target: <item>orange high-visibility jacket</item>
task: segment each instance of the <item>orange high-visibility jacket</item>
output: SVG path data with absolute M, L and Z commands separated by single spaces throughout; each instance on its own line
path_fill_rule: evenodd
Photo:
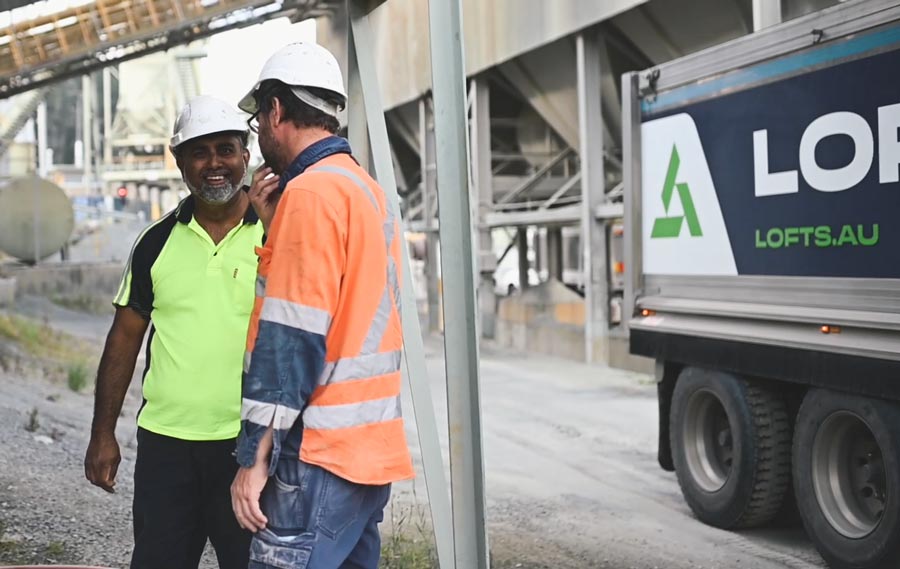
M 359 484 L 380 485 L 414 477 L 400 407 L 402 339 L 398 274 L 401 260 L 399 225 L 382 189 L 347 153 L 324 157 L 287 183 L 264 246 L 259 249 L 257 297 L 248 332 L 243 391 L 242 431 L 237 460 L 246 467 L 253 463 L 259 440 L 270 425 L 275 429 L 271 471 L 286 435 L 302 426 L 299 460 L 321 467 L 345 479 Z

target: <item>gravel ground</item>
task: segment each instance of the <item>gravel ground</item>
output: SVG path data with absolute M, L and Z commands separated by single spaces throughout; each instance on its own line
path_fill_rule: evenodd
M 44 378 L 39 368 L 29 366 L 24 369 L 8 369 L 3 372 L 0 387 L 0 431 L 6 436 L 0 448 L 0 522 L 5 528 L 3 538 L 7 543 L 7 561 L 79 562 L 120 567 L 127 565 L 130 552 L 131 528 L 130 506 L 135 448 L 133 418 L 140 404 L 139 394 L 133 390 L 128 395 L 118 433 L 122 447 L 123 461 L 119 471 L 118 493 L 110 495 L 90 485 L 84 478 L 82 462 L 88 440 L 93 398 L 88 389 L 83 393 L 72 392 L 64 383 L 54 383 Z M 46 316 L 66 332 L 81 332 L 80 336 L 89 339 L 99 353 L 109 318 L 75 313 L 36 299 L 28 299 L 20 305 L 30 317 Z M 31 415 L 35 409 L 37 425 L 33 432 Z
M 656 403 L 653 382 L 645 376 L 546 358 L 496 352 L 487 347 L 482 352 L 482 400 L 488 517 L 493 566 L 501 569 L 668 568 L 811 569 L 825 567 L 799 528 L 725 532 L 698 523 L 682 500 L 673 474 L 662 472 L 656 463 Z M 82 466 L 92 409 L 92 396 L 44 379 L 37 369 L 10 366 L 0 371 L 0 431 L 6 435 L 0 450 L 0 565 L 15 561 L 85 563 L 125 568 L 132 545 L 130 514 L 134 457 L 134 418 L 140 402 L 139 381 L 133 382 L 118 429 L 123 455 L 116 495 L 108 495 L 85 481 Z M 63 309 L 38 298 L 19 304 L 19 311 L 89 340 L 100 351 L 110 316 L 86 315 Z M 414 537 L 427 536 L 430 521 L 409 509 L 428 500 L 422 475 L 414 483 L 396 485 L 394 511 L 387 514 L 386 531 L 404 526 Z M 444 455 L 448 456 L 445 383 L 440 343 L 432 340 L 427 345 L 429 374 Z M 409 440 L 417 461 L 419 455 L 411 402 L 405 401 Z M 214 556 L 207 552 L 202 567 L 215 567 Z M 34 408 L 38 425 L 32 432 L 27 429 Z

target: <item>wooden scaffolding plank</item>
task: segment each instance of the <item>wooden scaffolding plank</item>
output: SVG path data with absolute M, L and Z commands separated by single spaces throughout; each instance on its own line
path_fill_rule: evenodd
M 69 47 L 67 39 L 66 39 L 64 30 L 59 26 L 58 19 L 54 17 L 54 27 L 57 38 L 61 51 L 65 54 L 69 54 Z

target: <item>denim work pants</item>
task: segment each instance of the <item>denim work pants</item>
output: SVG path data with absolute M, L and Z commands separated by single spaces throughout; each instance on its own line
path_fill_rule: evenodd
M 197 569 L 207 540 L 212 543 L 221 569 L 243 569 L 247 567 L 251 533 L 240 528 L 232 510 L 230 487 L 238 468 L 233 454 L 236 441 L 185 441 L 139 429 L 137 459 L 135 467 L 135 492 L 133 505 L 135 546 L 130 569 Z
M 380 556 L 381 541 L 378 527 L 390 495 L 390 485 L 374 486 L 356 484 L 345 480 L 317 466 L 306 464 L 296 459 L 283 457 L 279 460 L 274 476 L 269 479 L 260 499 L 261 508 L 268 520 L 268 526 L 254 535 L 251 545 L 249 569 L 377 569 Z

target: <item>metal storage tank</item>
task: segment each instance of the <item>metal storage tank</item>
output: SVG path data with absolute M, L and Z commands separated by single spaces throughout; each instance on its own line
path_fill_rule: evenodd
M 37 176 L 30 176 L 11 179 L 0 183 L 0 251 L 26 262 L 32 263 L 45 258 L 58 251 L 65 245 L 72 233 L 74 226 L 73 208 L 68 197 L 60 187 Z

